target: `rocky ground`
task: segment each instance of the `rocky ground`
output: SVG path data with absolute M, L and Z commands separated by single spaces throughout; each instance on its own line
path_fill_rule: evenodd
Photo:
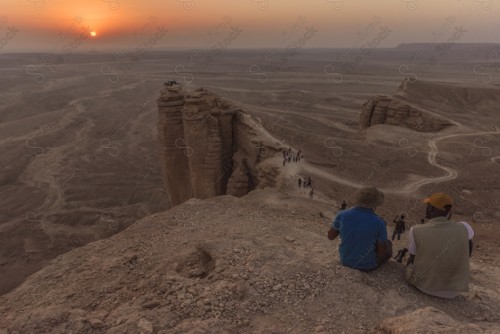
M 253 192 L 246 198 L 223 196 L 206 200 L 191 200 L 171 210 L 148 217 L 109 239 L 94 242 L 58 257 L 15 290 L 1 298 L 2 328 L 5 333 L 355 333 L 451 333 L 450 325 L 458 332 L 494 333 L 499 331 L 500 297 L 498 289 L 498 268 L 472 262 L 473 278 L 469 292 L 451 301 L 423 295 L 405 282 L 402 264 L 391 261 L 372 273 L 364 273 L 341 266 L 337 251 L 338 242 L 326 239 L 327 223 L 318 213 L 332 207 L 326 202 L 306 200 L 297 196 L 295 191 L 282 192 L 266 189 Z M 401 320 L 391 319 L 405 314 Z

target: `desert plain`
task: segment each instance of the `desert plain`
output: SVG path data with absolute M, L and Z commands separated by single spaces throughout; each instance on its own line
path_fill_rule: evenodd
M 439 48 L 431 44 L 404 44 L 392 49 L 301 49 L 289 54 L 282 50 L 220 50 L 214 54 L 192 50 L 150 51 L 131 58 L 106 51 L 68 54 L 0 54 L 0 256 L 0 292 L 5 313 L 11 304 L 33 311 L 37 303 L 62 306 L 63 297 L 55 301 L 42 296 L 58 290 L 55 281 L 80 277 L 78 266 L 108 268 L 112 257 L 103 242 L 122 246 L 134 240 L 134 231 L 149 233 L 148 225 L 169 227 L 173 220 L 188 229 L 171 228 L 172 244 L 159 243 L 155 233 L 140 240 L 158 247 L 139 254 L 155 259 L 162 256 L 160 247 L 165 246 L 165 261 L 175 262 L 177 252 L 198 258 L 208 276 L 213 269 L 208 253 L 240 257 L 257 246 L 225 238 L 219 232 L 226 229 L 228 237 L 240 234 L 229 226 L 238 218 L 244 233 L 263 241 L 263 247 L 271 252 L 260 256 L 279 263 L 280 255 L 293 262 L 290 266 L 310 279 L 319 299 L 331 280 L 340 289 L 350 284 L 350 270 L 338 266 L 337 243 L 328 243 L 326 232 L 343 199 L 348 202 L 357 187 L 372 184 L 385 192 L 385 202 L 377 211 L 388 223 L 388 235 L 392 234 L 394 215 L 405 213 L 409 225 L 418 224 L 426 211 L 421 198 L 437 190 L 449 193 L 455 199 L 454 218 L 466 221 L 475 229 L 475 248 L 471 260 L 473 287 L 467 296 L 446 306 L 430 297 L 418 297 L 419 306 L 433 306 L 464 322 L 498 322 L 500 293 L 498 271 L 500 182 L 498 178 L 500 159 L 500 46 L 491 44 L 458 44 Z M 240 199 L 225 196 L 211 205 L 194 199 L 179 208 L 169 205 L 160 160 L 161 152 L 157 134 L 157 101 L 166 81 L 174 80 L 189 92 L 202 87 L 261 120 L 262 127 L 283 146 L 304 152 L 304 160 L 282 166 L 280 155 L 272 161 L 282 172 L 279 188 L 256 189 Z M 262 310 L 250 307 L 244 320 L 217 304 L 218 310 L 179 314 L 162 325 L 141 312 L 138 332 L 167 330 L 187 332 L 191 326 L 209 331 L 210 320 L 229 332 L 265 332 L 266 328 L 286 332 L 336 332 L 326 312 L 312 307 L 292 316 L 267 301 Z M 393 261 L 372 276 L 352 273 L 356 286 L 366 283 L 374 288 L 369 303 L 393 304 L 394 309 L 371 313 L 360 326 L 350 314 L 337 329 L 341 332 L 365 332 L 377 325 L 382 317 L 401 315 L 414 306 L 400 288 L 393 289 L 386 299 L 384 288 L 400 287 L 403 281 L 399 265 Z M 439 130 L 417 129 L 395 123 L 360 126 L 362 114 L 370 102 L 386 98 L 433 115 L 448 125 Z M 35 322 L 31 330 L 55 328 L 62 333 L 65 320 L 74 332 L 125 332 L 135 332 L 122 314 L 109 314 L 108 309 L 86 320 L 67 322 L 63 316 L 54 327 Z M 277 258 L 272 260 L 273 247 L 289 247 L 322 273 L 311 273 L 282 248 L 276 250 Z M 312 177 L 315 198 L 309 199 L 309 189 L 297 188 L 296 178 Z M 354 309 L 362 308 L 364 296 L 341 293 L 347 304 L 355 303 Z M 161 271 L 143 268 L 143 275 L 161 285 Z M 164 306 L 163 302 L 147 300 L 140 303 L 148 313 Z M 228 278 L 247 281 L 249 271 L 234 272 L 228 269 Z M 30 299 L 35 281 L 55 283 L 36 291 L 36 297 Z M 70 272 L 47 278 L 63 261 Z M 9 318 L 10 330 L 25 330 L 12 314 Z M 278 296 L 281 289 L 280 277 L 268 283 Z M 214 250 L 218 240 L 230 242 L 229 250 Z M 394 244 L 394 251 L 406 247 L 406 235 Z M 101 307 L 89 303 L 79 307 L 89 313 Z M 213 244 L 193 251 L 192 244 L 205 241 Z M 279 276 L 282 271 L 265 268 L 261 272 Z M 179 284 L 179 278 L 168 277 L 169 285 Z M 280 326 L 293 318 L 299 322 L 285 327 Z M 184 266 L 176 262 L 177 271 L 182 277 Z M 228 282 L 225 288 L 244 294 Z M 126 260 L 134 267 L 138 256 Z M 196 317 L 201 323 L 181 322 Z M 322 320 L 316 323 L 314 312 L 319 312 Z M 94 273 L 99 284 L 106 278 Z M 297 234 L 286 231 L 288 223 Z M 477 315 L 464 312 L 469 306 Z

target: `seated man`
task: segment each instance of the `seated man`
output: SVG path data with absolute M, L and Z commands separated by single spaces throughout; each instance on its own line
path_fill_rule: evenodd
M 423 200 L 427 203 L 426 212 L 426 218 L 431 219 L 425 224 L 418 225 L 411 228 L 408 237 L 410 258 L 408 262 L 405 275 L 409 283 L 413 285 L 426 294 L 444 298 L 455 298 L 459 293 L 468 291 L 470 277 L 469 266 L 469 258 L 472 252 L 472 240 L 474 232 L 470 225 L 464 222 L 454 222 L 449 219 L 453 202 L 450 196 L 443 193 L 436 193 Z
M 375 187 L 366 187 L 360 189 L 354 194 L 353 207 L 347 210 L 340 211 L 335 218 L 328 233 L 328 239 L 333 240 L 340 235 L 341 241 L 339 248 L 341 263 L 346 266 L 364 271 L 372 271 L 392 257 L 392 245 L 391 241 L 387 240 L 387 230 L 384 222 L 380 217 L 375 214 L 376 207 L 381 205 L 384 200 L 384 194 Z

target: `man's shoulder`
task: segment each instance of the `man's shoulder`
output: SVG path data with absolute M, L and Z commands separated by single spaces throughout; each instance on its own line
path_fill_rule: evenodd
M 336 219 L 343 218 L 348 210 L 342 210 L 338 212 L 337 211 L 336 218 Z
M 432 226 L 432 225 L 428 223 L 424 224 L 421 224 L 412 226 L 410 229 L 409 234 L 413 236 L 419 233 L 419 231 L 423 231 L 421 232 L 424 233 L 426 232 L 422 232 L 427 230 L 433 227 Z
M 447 225 L 462 229 L 464 227 L 468 230 L 472 230 L 472 227 L 467 223 L 463 221 L 461 221 L 449 220 L 445 222 Z
M 415 231 L 431 229 L 435 227 L 437 223 L 438 224 L 444 224 L 448 226 L 452 226 L 461 229 L 465 227 L 469 235 L 469 237 L 474 235 L 474 232 L 472 228 L 468 223 L 461 221 L 460 222 L 452 220 L 443 221 L 439 222 L 440 221 L 435 221 L 431 220 L 425 224 L 415 225 L 410 228 L 411 231 Z
M 373 217 L 372 215 L 373 220 L 378 222 L 379 223 L 383 224 L 385 227 L 386 223 L 385 220 L 380 216 L 376 215 L 378 214 L 373 213 Z
M 457 225 L 458 226 L 464 227 L 466 229 L 468 236 L 469 239 L 471 239 L 475 236 L 475 232 L 471 225 L 464 221 L 458 221 L 460 222 L 455 222 Z
M 359 215 L 359 211 L 355 209 L 357 208 L 355 207 L 351 207 L 353 208 L 349 208 L 342 210 L 340 210 L 337 215 L 341 217 L 350 216 L 355 216 Z
M 416 230 L 429 228 L 430 224 L 429 226 L 426 222 L 426 224 L 422 224 L 414 225 L 409 229 L 411 230 Z

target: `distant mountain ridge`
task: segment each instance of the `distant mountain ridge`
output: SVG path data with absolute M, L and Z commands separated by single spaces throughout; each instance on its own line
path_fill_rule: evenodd
M 500 43 L 465 43 L 453 42 L 449 42 L 443 41 L 445 42 L 436 42 L 432 43 L 428 42 L 416 43 L 402 43 L 398 45 L 395 49 L 420 49 L 424 47 L 428 47 L 442 45 L 444 44 L 453 45 L 454 48 L 466 49 L 477 48 L 489 48 L 500 47 Z

